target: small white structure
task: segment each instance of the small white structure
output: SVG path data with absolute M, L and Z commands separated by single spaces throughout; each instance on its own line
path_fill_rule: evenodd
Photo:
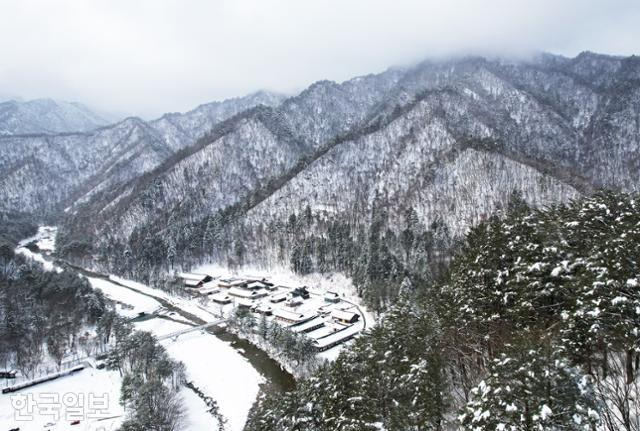
M 260 281 L 251 281 L 253 282 L 249 282 L 243 287 L 246 289 L 253 290 L 257 290 L 266 288 L 268 286 L 267 284 Z
M 330 292 L 329 290 L 324 296 L 324 301 L 328 303 L 338 303 L 340 302 L 340 298 L 338 294 L 334 292 Z
M 205 283 L 203 286 L 198 289 L 198 293 L 202 295 L 209 295 L 220 292 L 220 289 L 215 282 L 208 282 L 210 283 Z
M 255 303 L 250 299 L 243 298 L 239 298 L 235 300 L 235 304 L 239 307 L 244 308 L 248 308 L 250 309 L 255 306 Z
M 272 307 L 266 304 L 258 304 L 253 306 L 251 310 L 255 313 L 260 314 L 267 316 L 272 315 L 273 309 L 272 311 Z
M 325 322 L 325 325 L 322 326 L 307 333 L 308 337 L 314 340 L 320 339 L 339 331 L 344 330 L 347 326 L 329 321 L 331 322 Z
M 291 330 L 296 333 L 307 333 L 318 329 L 324 326 L 325 322 L 323 318 L 319 316 L 314 318 L 303 323 L 290 326 Z
M 326 316 L 332 313 L 332 306 L 330 305 L 323 305 L 325 306 L 320 306 L 317 311 L 321 316 Z
M 359 332 L 359 329 L 355 325 L 351 325 L 343 330 L 337 331 L 331 334 L 313 341 L 314 346 L 318 352 L 327 350 L 337 345 L 345 342 L 356 336 Z
M 183 283 L 184 283 L 185 287 L 192 288 L 197 288 L 201 286 L 203 281 L 199 280 L 186 279 Z
M 286 305 L 290 307 L 295 307 L 300 305 L 304 303 L 303 302 L 302 298 L 298 297 L 293 297 L 287 301 Z
M 237 287 L 233 287 L 228 290 L 228 295 L 240 298 L 256 299 L 266 297 L 269 293 L 265 290 L 252 290 L 244 289 Z
M 331 317 L 337 322 L 345 324 L 352 324 L 358 321 L 361 316 L 357 313 L 346 310 L 332 310 Z
M 179 273 L 178 278 L 182 279 L 185 286 L 189 288 L 198 288 L 202 287 L 205 283 L 210 282 L 214 279 L 211 276 L 206 274 L 186 273 Z
M 181 272 L 177 274 L 177 277 L 183 279 L 183 280 L 194 279 L 201 279 L 208 278 L 210 279 L 206 281 L 210 281 L 212 278 L 210 275 L 202 273 L 193 273 Z
M 242 279 L 236 278 L 228 278 L 226 279 L 220 279 L 218 283 L 218 286 L 222 288 L 228 288 L 242 286 L 246 284 L 246 281 Z
M 281 294 L 277 294 L 270 297 L 269 300 L 272 303 L 277 303 L 281 302 L 286 301 L 288 295 L 285 293 L 279 293 Z
M 292 324 L 296 324 L 304 322 L 311 319 L 315 317 L 315 315 L 306 315 L 292 310 L 280 308 L 273 309 L 273 316 L 278 320 L 285 323 Z
M 202 284 L 201 287 L 199 287 L 197 292 L 202 295 L 209 295 L 220 292 L 220 288 L 218 286 L 216 281 L 214 280 L 215 281 L 210 281 Z
M 212 301 L 213 301 L 220 304 L 229 304 L 232 302 L 232 298 L 224 292 L 220 292 L 212 296 Z

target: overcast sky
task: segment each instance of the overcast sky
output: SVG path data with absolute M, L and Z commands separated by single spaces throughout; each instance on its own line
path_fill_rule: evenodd
M 572 56 L 584 50 L 625 55 L 640 54 L 640 1 L 636 0 L 424 0 L 420 1 L 398 0 L 101 0 L 0 0 L 0 97 L 17 96 L 26 99 L 45 97 L 83 102 L 96 109 L 153 117 L 169 111 L 184 111 L 203 103 L 266 89 L 293 94 L 319 79 L 344 80 L 357 75 L 381 71 L 392 65 L 407 65 L 425 58 L 472 53 L 485 53 L 520 56 L 536 51 L 545 51 Z

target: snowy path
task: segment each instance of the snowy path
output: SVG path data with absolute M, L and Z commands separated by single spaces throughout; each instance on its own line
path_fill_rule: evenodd
M 93 288 L 102 291 L 106 297 L 116 302 L 116 311 L 121 315 L 125 317 L 136 317 L 140 312 L 151 313 L 162 306 L 159 302 L 147 296 L 142 295 L 129 290 L 101 278 L 87 277 Z
M 57 270 L 55 271 L 61 272 L 60 268 L 56 267 L 47 259 L 42 254 L 33 252 L 27 247 L 30 243 L 35 243 L 39 249 L 46 253 L 54 252 L 55 248 L 54 240 L 58 228 L 52 227 L 42 226 L 38 228 L 38 232 L 33 236 L 22 240 L 18 243 L 18 247 L 14 250 L 17 254 L 21 254 L 27 258 L 38 262 L 42 264 L 44 269 L 48 271 Z

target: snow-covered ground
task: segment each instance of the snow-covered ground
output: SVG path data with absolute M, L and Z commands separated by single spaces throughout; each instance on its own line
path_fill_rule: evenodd
M 250 363 L 229 344 L 206 332 L 200 331 L 195 331 L 180 336 L 175 339 L 168 339 L 161 341 L 169 353 L 174 359 L 182 361 L 186 366 L 187 378 L 192 381 L 206 394 L 215 399 L 219 406 L 221 414 L 228 420 L 226 429 L 233 431 L 241 431 L 245 424 L 248 413 L 258 394 L 260 384 L 264 382 L 264 378 L 254 369 Z M 189 327 L 186 325 L 160 318 L 156 318 L 135 323 L 136 329 L 149 331 L 158 336 L 166 335 Z M 205 429 L 192 427 L 193 430 Z
M 206 409 L 207 408 L 203 401 L 193 391 L 186 387 L 183 387 L 180 392 L 183 400 L 186 411 L 185 424 L 185 428 L 183 429 L 196 431 L 205 430 L 217 430 L 217 422 L 213 417 Z
M 192 381 L 207 395 L 212 397 L 219 404 L 221 414 L 228 420 L 226 428 L 230 431 L 242 431 L 248 413 L 256 398 L 261 384 L 264 379 L 241 354 L 227 343 L 206 332 L 196 331 L 174 339 L 162 340 L 172 358 L 185 363 L 188 379 Z M 192 301 L 173 297 L 164 292 L 133 281 L 111 276 L 118 284 L 100 279 L 90 279 L 93 286 L 100 289 L 110 298 L 134 307 L 131 309 L 118 309 L 124 316 L 131 317 L 141 311 L 152 311 L 160 306 L 158 302 L 142 293 L 138 293 L 119 284 L 127 286 L 150 295 L 164 299 L 186 311 L 208 322 L 214 321 L 218 319 L 214 314 Z M 216 425 L 216 420 L 207 412 L 205 403 L 191 391 L 185 388 L 185 402 L 188 411 L 187 419 L 190 424 L 188 430 L 213 429 Z M 153 318 L 135 323 L 135 329 L 148 331 L 159 337 L 190 327 L 164 318 Z
M 166 348 L 171 357 L 185 363 L 188 379 L 194 382 L 205 394 L 210 396 L 219 404 L 220 412 L 228 421 L 226 428 L 230 431 L 242 431 L 248 413 L 256 398 L 261 384 L 264 379 L 241 354 L 227 343 L 206 332 L 196 331 L 192 333 L 182 335 L 176 339 L 168 339 L 161 342 Z M 90 278 L 92 285 L 101 290 L 110 298 L 119 302 L 133 306 L 133 309 L 119 308 L 118 311 L 127 317 L 135 316 L 140 311 L 150 312 L 161 305 L 154 299 L 125 287 L 105 280 Z M 217 320 L 216 316 L 192 301 L 172 297 L 167 293 L 130 280 L 112 276 L 112 280 L 140 291 L 166 300 L 208 322 Z M 190 424 L 188 428 L 194 430 L 215 428 L 217 422 L 207 411 L 204 402 L 191 391 L 185 388 L 183 392 L 187 411 L 187 420 Z M 190 326 L 162 318 L 153 318 L 135 323 L 135 329 L 148 331 L 159 337 L 184 329 Z
M 46 253 L 53 253 L 55 250 L 55 240 L 57 232 L 57 227 L 49 226 L 40 226 L 38 230 L 38 237 L 36 241 L 38 248 Z
M 196 302 L 190 299 L 175 297 L 164 291 L 150 287 L 141 283 L 119 277 L 110 274 L 109 278 L 118 283 L 132 288 L 149 295 L 166 300 L 173 305 L 207 322 L 212 322 L 219 319 L 219 312 L 215 309 L 208 309 L 200 305 Z
M 37 233 L 33 236 L 20 241 L 16 249 L 16 253 L 21 254 L 28 258 L 38 262 L 42 264 L 44 269 L 48 271 L 56 270 L 57 272 L 63 271 L 54 265 L 43 257 L 40 253 L 34 253 L 26 247 L 30 243 L 35 242 L 39 249 L 48 254 L 52 253 L 55 249 L 55 239 L 57 228 L 48 226 L 40 226 Z
M 167 349 L 172 358 L 185 363 L 188 379 L 194 382 L 205 394 L 210 396 L 219 404 L 221 414 L 228 420 L 226 428 L 231 431 L 242 431 L 248 413 L 256 398 L 261 384 L 264 379 L 241 354 L 227 343 L 206 332 L 196 331 L 179 336 L 176 340 L 168 339 L 161 342 Z M 136 315 L 138 311 L 149 311 L 159 307 L 159 303 L 153 299 L 122 286 L 99 279 L 91 279 L 92 284 L 103 291 L 110 298 L 133 306 Z M 217 320 L 216 316 L 192 301 L 172 297 L 166 293 L 139 283 L 117 277 L 111 277 L 114 281 L 166 300 L 208 322 Z M 194 424 L 205 421 L 210 429 L 216 426 L 216 421 L 207 411 L 203 400 L 190 394 L 185 399 L 188 409 L 187 419 L 191 424 L 189 429 L 204 429 Z M 135 323 L 135 329 L 148 331 L 159 337 L 190 327 L 164 318 L 153 318 Z M 123 315 L 128 316 L 132 315 L 132 310 L 123 310 Z
M 323 295 L 327 292 L 336 292 L 342 299 L 358 306 L 359 310 L 365 321 L 367 329 L 375 324 L 375 316 L 361 304 L 361 299 L 357 294 L 356 290 L 351 280 L 343 274 L 337 273 L 324 274 L 320 273 L 312 273 L 304 276 L 296 274 L 286 267 L 273 267 L 269 269 L 247 266 L 232 270 L 227 267 L 214 264 L 205 264 L 192 269 L 192 273 L 203 273 L 222 278 L 233 277 L 264 278 L 275 284 L 292 287 L 307 286 L 312 294 Z
M 134 317 L 143 312 L 149 313 L 159 308 L 160 304 L 154 299 L 118 285 L 103 279 L 88 277 L 89 281 L 94 288 L 102 291 L 106 297 L 116 302 L 116 309 L 118 313 L 126 317 Z
M 125 418 L 125 412 L 119 402 L 121 378 L 118 372 L 88 368 L 83 371 L 13 393 L 0 395 L 0 424 L 8 429 L 18 428 L 22 431 L 45 430 L 111 431 L 117 429 Z M 207 407 L 201 399 L 190 389 L 183 387 L 180 392 L 186 410 L 185 429 L 194 430 L 216 429 L 217 421 L 206 411 Z M 106 401 L 105 406 L 95 404 L 101 399 Z M 80 424 L 70 427 L 73 420 L 80 420 Z M 72 394 L 67 399 L 66 394 Z
M 226 429 L 232 431 L 242 431 L 249 411 L 255 401 L 264 378 L 243 355 L 228 343 L 204 331 L 194 331 L 177 337 L 161 341 L 171 356 L 185 364 L 188 378 L 206 394 L 217 402 L 221 413 L 227 421 Z M 307 285 L 312 297 L 300 306 L 300 311 L 315 311 L 324 304 L 323 297 L 327 291 L 336 292 L 341 298 L 340 306 L 357 309 L 362 317 L 358 327 L 370 327 L 374 322 L 373 316 L 360 304 L 354 288 L 349 279 L 339 274 L 329 276 L 316 274 L 301 277 L 286 269 L 278 269 L 267 271 L 248 267 L 237 273 L 216 265 L 206 265 L 193 270 L 197 272 L 204 272 L 221 277 L 238 276 L 265 278 L 278 285 L 293 287 Z M 161 304 L 147 294 L 166 301 L 206 322 L 212 322 L 219 319 L 221 308 L 215 304 L 202 305 L 195 300 L 175 297 L 165 292 L 136 282 L 111 275 L 110 281 L 92 277 L 88 278 L 93 287 L 100 290 L 117 304 L 117 312 L 126 317 L 135 317 L 141 312 L 151 313 L 161 308 Z M 216 428 L 217 420 L 207 412 L 205 403 L 192 391 L 186 388 L 182 392 L 187 410 L 188 429 L 198 430 Z M 48 270 L 59 270 L 40 254 L 31 252 L 25 246 L 34 241 L 46 255 L 55 250 L 55 228 L 41 227 L 36 235 L 21 242 L 16 251 L 44 264 Z M 149 331 L 159 337 L 190 327 L 188 325 L 162 318 L 153 318 L 135 323 L 136 329 Z M 101 383 L 93 384 L 94 376 L 109 375 L 106 371 L 88 370 L 82 374 L 62 378 L 66 381 L 74 381 L 79 390 L 94 390 L 101 387 Z M 319 354 L 326 359 L 332 359 L 339 353 L 341 346 Z M 112 385 L 110 395 L 116 404 L 119 397 L 119 382 Z M 40 391 L 42 387 L 53 392 L 64 391 L 53 385 L 56 381 L 35 387 Z M 119 419 L 114 421 L 113 429 L 119 424 Z M 182 320 L 183 316 L 169 316 Z
M 0 423 L 4 429 L 18 428 L 22 431 L 62 430 L 115 430 L 123 420 L 124 411 L 119 402 L 121 379 L 118 372 L 88 368 L 73 374 L 12 393 L 0 395 Z M 70 423 L 77 418 L 81 423 L 70 429 Z M 96 403 L 101 399 L 107 400 L 104 405 Z
M 289 269 L 284 267 L 273 267 L 268 269 L 249 266 L 245 266 L 235 269 L 231 269 L 227 267 L 216 264 L 205 264 L 193 268 L 191 272 L 198 274 L 207 274 L 219 276 L 224 278 L 229 277 L 244 277 L 265 278 L 276 284 L 288 286 L 297 286 L 304 285 L 326 291 L 332 291 L 357 299 L 357 295 L 354 287 L 350 279 L 342 274 L 336 273 L 329 274 L 313 273 L 304 276 L 296 274 Z
M 206 394 L 218 401 L 221 413 L 228 421 L 226 429 L 230 431 L 240 431 L 244 426 L 248 413 L 256 398 L 263 378 L 242 355 L 227 343 L 208 333 L 196 332 L 183 335 L 175 340 L 170 339 L 162 341 L 172 358 L 184 362 L 188 377 Z M 45 394 L 60 397 L 65 393 L 87 394 L 108 394 L 110 419 L 98 421 L 86 417 L 71 429 L 84 430 L 116 430 L 122 421 L 124 412 L 119 403 L 121 379 L 117 372 L 88 368 L 78 373 L 49 382 L 40 384 L 13 394 L 21 397 L 28 395 L 36 400 Z M 126 317 L 135 317 L 140 312 L 152 312 L 160 308 L 160 303 L 146 295 L 100 278 L 88 277 L 91 284 L 117 303 L 117 312 Z M 22 430 L 69 429 L 71 421 L 65 421 L 65 409 L 60 409 L 60 419 L 48 416 L 36 408 L 28 421 L 15 421 L 16 410 L 11 402 L 11 394 L 0 395 L 0 423 L 10 429 L 18 427 Z M 192 391 L 186 387 L 180 390 L 185 404 L 187 430 L 217 429 L 217 421 L 207 410 L 206 404 Z M 47 255 L 55 250 L 55 228 L 40 227 L 37 234 L 20 242 L 16 251 L 35 261 L 42 263 L 45 269 L 61 271 L 41 254 L 32 252 L 25 246 L 35 241 L 42 252 Z M 113 280 L 148 294 L 165 299 L 206 321 L 216 321 L 215 315 L 194 302 L 172 297 L 166 293 L 132 281 L 113 276 Z M 189 326 L 164 319 L 156 318 L 136 323 L 136 329 L 147 330 L 160 337 Z

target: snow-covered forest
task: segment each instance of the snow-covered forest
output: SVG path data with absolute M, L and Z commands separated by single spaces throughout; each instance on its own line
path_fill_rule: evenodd
M 43 365 L 51 363 L 59 370 L 63 359 L 72 352 L 80 352 L 82 356 L 95 349 L 92 329 L 106 309 L 105 300 L 101 292 L 93 290 L 87 281 L 78 277 L 74 272 L 46 270 L 40 263 L 34 262 L 14 252 L 19 240 L 29 237 L 36 232 L 36 227 L 28 216 L 24 214 L 0 212 L 0 366 L 5 370 L 17 369 L 26 379 L 35 377 Z
M 636 195 L 605 193 L 539 211 L 524 204 L 512 205 L 504 216 L 493 216 L 470 231 L 441 283 L 421 285 L 414 294 L 403 293 L 381 322 L 351 348 L 288 395 L 265 398 L 248 423 L 248 430 L 332 430 L 339 429 L 434 430 L 438 429 L 511 430 L 556 429 L 589 430 L 640 430 L 640 406 L 638 399 L 640 293 L 637 289 L 640 257 L 640 202 Z
M 215 262 L 231 266 L 289 264 L 297 271 L 342 270 L 361 281 L 363 268 L 386 273 L 382 283 L 389 292 L 380 292 L 375 282 L 356 282 L 363 293 L 372 293 L 371 305 L 379 309 L 390 301 L 409 271 L 436 278 L 455 246 L 469 228 L 507 206 L 515 192 L 529 204 L 538 207 L 566 201 L 602 187 L 632 191 L 638 187 L 638 139 L 634 128 L 638 90 L 634 84 L 640 65 L 635 57 L 624 58 L 584 53 L 572 59 L 545 54 L 528 61 L 516 62 L 475 57 L 439 62 L 425 62 L 413 67 L 355 78 L 340 84 L 320 80 L 298 95 L 266 106 L 262 104 L 215 123 L 194 142 L 183 140 L 182 149 L 133 173 L 125 168 L 118 186 L 104 188 L 69 203 L 59 238 L 61 256 L 143 280 L 156 279 L 173 270 L 187 270 L 198 263 Z M 368 243 L 384 237 L 384 248 Z M 374 270 L 379 259 L 386 263 Z

